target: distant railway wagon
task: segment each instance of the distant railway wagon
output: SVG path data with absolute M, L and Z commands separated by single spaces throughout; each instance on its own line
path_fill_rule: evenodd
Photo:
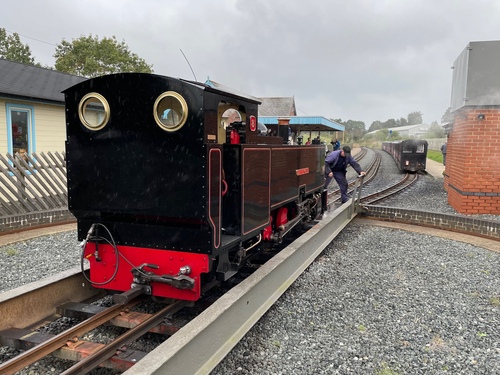
M 382 142 L 382 149 L 390 154 L 395 161 L 400 171 L 405 172 L 410 172 L 425 171 L 428 146 L 428 142 L 426 140 L 422 140 L 408 139 L 410 140 L 405 140 L 390 142 Z

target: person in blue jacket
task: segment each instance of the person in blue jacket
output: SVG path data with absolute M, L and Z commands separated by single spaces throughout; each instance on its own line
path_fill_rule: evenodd
M 441 147 L 441 149 L 443 157 L 443 165 L 446 165 L 446 159 L 447 147 L 447 143 L 444 143 Z
M 359 175 L 365 175 L 366 173 L 362 170 L 360 166 L 351 155 L 351 150 L 349 146 L 344 146 L 341 150 L 333 151 L 326 156 L 325 161 L 325 180 L 324 189 L 326 190 L 333 177 L 335 179 L 339 186 L 341 194 L 341 200 L 343 204 L 351 198 L 347 194 L 348 182 L 346 178 L 347 166 L 348 164 L 352 166 Z
M 333 147 L 333 151 L 335 151 L 339 150 L 341 145 L 340 144 L 339 140 L 337 138 L 334 142 L 333 139 L 331 143 Z

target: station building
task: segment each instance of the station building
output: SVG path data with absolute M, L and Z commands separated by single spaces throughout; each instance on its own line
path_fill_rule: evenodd
M 0 59 L 0 154 L 8 153 L 12 155 L 17 153 L 54 152 L 64 152 L 66 135 L 64 96 L 61 91 L 86 79 L 86 78 L 64 73 L 49 69 L 16 62 L 5 59 Z

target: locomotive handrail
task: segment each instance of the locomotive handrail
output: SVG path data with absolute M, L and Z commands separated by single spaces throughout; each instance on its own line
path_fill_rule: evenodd
M 358 211 L 359 213 L 359 209 L 361 198 L 361 194 L 364 178 L 366 174 L 359 174 L 357 176 L 352 196 L 353 196 L 351 204 L 352 208 L 352 213 L 353 217 L 355 216 Z

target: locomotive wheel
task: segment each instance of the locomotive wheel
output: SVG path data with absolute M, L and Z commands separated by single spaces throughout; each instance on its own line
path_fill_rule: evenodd
M 288 221 L 288 208 L 286 207 L 280 207 L 277 213 L 276 220 L 276 228 L 278 228 L 281 226 L 285 225 Z

